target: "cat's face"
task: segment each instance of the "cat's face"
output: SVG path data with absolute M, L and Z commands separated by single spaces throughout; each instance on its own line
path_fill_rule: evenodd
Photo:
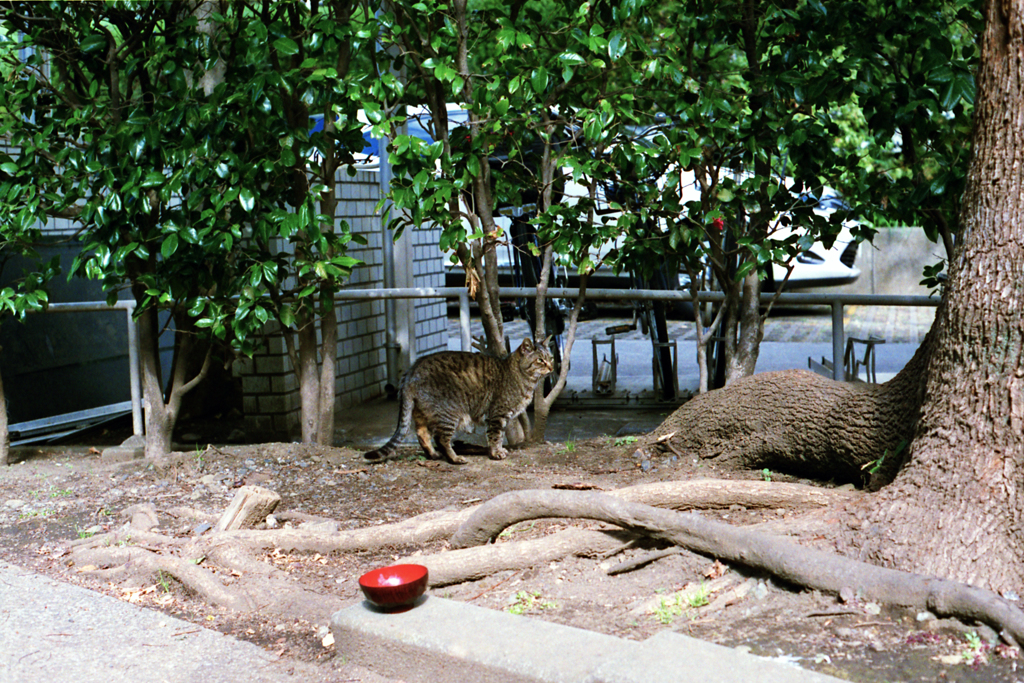
M 553 357 L 547 345 L 550 337 L 537 345 L 529 339 L 524 339 L 517 352 L 519 368 L 525 375 L 536 381 L 550 374 L 554 370 Z

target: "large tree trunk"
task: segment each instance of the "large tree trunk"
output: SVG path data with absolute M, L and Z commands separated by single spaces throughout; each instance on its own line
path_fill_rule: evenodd
M 677 411 L 646 441 L 646 449 L 688 451 L 741 467 L 788 467 L 832 476 L 855 477 L 860 467 L 887 454 L 875 484 L 886 484 L 879 492 L 829 516 L 829 530 L 841 551 L 886 566 L 963 581 L 997 591 L 1024 592 L 1024 497 L 1019 495 L 1024 462 L 1024 192 L 1024 0 L 991 1 L 987 10 L 987 26 L 983 39 L 972 158 L 960 219 L 963 231 L 949 267 L 950 278 L 935 323 L 915 357 L 897 377 L 881 386 L 836 383 L 801 371 L 772 372 L 740 380 L 725 389 L 697 397 Z
M 1024 591 L 1024 497 L 1020 496 L 1024 461 L 1024 204 L 1024 0 L 989 1 L 979 75 L 972 159 L 961 214 L 962 233 L 957 251 L 950 261 L 948 289 L 934 326 L 935 350 L 926 369 L 925 399 L 906 465 L 893 482 L 863 508 L 851 511 L 859 531 L 849 539 L 862 556 L 880 563 L 956 579 L 998 591 Z

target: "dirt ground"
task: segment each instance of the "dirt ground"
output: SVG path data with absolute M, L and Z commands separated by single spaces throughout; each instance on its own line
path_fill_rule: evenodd
M 259 484 L 281 494 L 281 510 L 336 520 L 340 530 L 379 525 L 435 510 L 457 510 L 510 490 L 574 487 L 608 490 L 639 483 L 724 475 L 708 465 L 671 457 L 656 462 L 634 460 L 629 437 L 608 436 L 514 450 L 505 462 L 474 456 L 464 467 L 425 461 L 409 448 L 399 460 L 368 466 L 358 451 L 347 448 L 326 449 L 279 443 L 200 446 L 181 455 L 176 465 L 161 470 L 143 460 L 111 464 L 101 461 L 100 447 L 120 442 L 124 435 L 115 429 L 82 437 L 76 445 L 16 448 L 11 466 L 0 471 L 0 556 L 15 564 L 252 641 L 283 656 L 314 663 L 335 674 L 343 664 L 336 659 L 323 615 L 299 616 L 258 612 L 241 614 L 204 603 L 174 580 L 163 576 L 146 580 L 100 573 L 73 563 L 70 547 L 75 540 L 126 525 L 123 511 L 137 503 L 155 504 L 163 534 L 184 537 L 196 532 L 197 521 L 171 517 L 165 511 L 184 504 L 219 517 L 241 484 Z M 772 579 L 684 551 L 655 560 L 632 571 L 608 575 L 615 564 L 648 556 L 655 547 L 631 547 L 610 558 L 573 557 L 524 570 L 502 572 L 478 581 L 431 589 L 435 595 L 640 641 L 666 628 L 855 681 L 1024 681 L 1015 650 L 997 644 L 990 629 L 900 611 L 854 599 L 849 602 L 776 584 Z M 444 541 L 416 547 L 324 555 L 275 550 L 262 557 L 312 591 L 347 605 L 361 599 L 356 579 L 364 572 L 405 557 L 442 551 Z M 542 521 L 517 524 L 503 534 L 498 543 L 536 537 L 570 526 L 601 526 L 589 522 Z M 705 514 L 743 525 L 787 517 L 792 511 L 732 509 Z M 738 476 L 795 482 L 775 473 L 757 472 Z

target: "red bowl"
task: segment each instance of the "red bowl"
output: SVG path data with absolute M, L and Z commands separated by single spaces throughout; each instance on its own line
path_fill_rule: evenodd
M 413 564 L 400 564 L 373 570 L 359 577 L 359 585 L 365 597 L 373 604 L 383 609 L 394 609 L 411 605 L 425 592 L 428 580 L 428 570 L 425 566 Z

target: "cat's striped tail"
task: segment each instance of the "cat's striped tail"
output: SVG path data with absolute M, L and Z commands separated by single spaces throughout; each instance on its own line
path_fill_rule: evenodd
M 397 450 L 398 446 L 408 433 L 412 425 L 414 403 L 407 395 L 404 386 L 400 392 L 400 404 L 398 425 L 391 439 L 381 447 L 364 453 L 364 459 L 372 461 L 381 461 L 389 458 L 394 455 Z

